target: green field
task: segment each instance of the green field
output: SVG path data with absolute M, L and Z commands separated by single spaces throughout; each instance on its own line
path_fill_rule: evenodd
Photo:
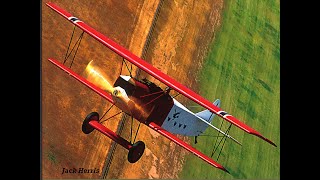
M 225 2 L 222 23 L 205 61 L 200 77 L 200 94 L 212 101 L 218 98 L 221 99 L 221 108 L 261 133 L 261 134 L 275 142 L 278 147 L 275 147 L 255 136 L 249 134 L 233 126 L 230 131 L 230 135 L 234 137 L 242 143 L 242 147 L 229 139 L 226 140 L 223 150 L 218 159 L 218 152 L 212 157 L 230 171 L 231 175 L 226 173 L 211 166 L 197 157 L 190 154 L 186 158 L 186 163 L 179 177 L 185 179 L 195 178 L 196 179 L 280 179 L 280 0 L 226 0 Z M 208 136 L 199 136 L 197 145 L 190 141 L 191 145 L 210 156 L 216 139 Z M 218 128 L 223 121 L 222 129 L 225 130 L 229 124 L 216 116 L 213 123 Z M 208 128 L 204 134 L 209 135 L 217 135 L 216 131 Z M 199 108 L 192 108 L 193 111 L 204 110 Z

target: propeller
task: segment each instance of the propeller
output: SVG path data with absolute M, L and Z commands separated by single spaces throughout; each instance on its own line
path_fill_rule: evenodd
M 139 105 L 139 104 L 135 98 L 131 97 L 129 98 L 125 90 L 121 86 L 113 87 L 111 84 L 110 78 L 97 66 L 93 64 L 93 60 L 91 60 L 86 67 L 83 73 L 83 77 L 87 79 L 87 80 L 103 90 L 111 94 L 116 103 L 117 106 L 122 110 L 127 113 L 131 115 L 136 114 L 138 118 L 142 118 L 146 119 L 148 117 L 148 113 L 146 113 L 143 107 Z

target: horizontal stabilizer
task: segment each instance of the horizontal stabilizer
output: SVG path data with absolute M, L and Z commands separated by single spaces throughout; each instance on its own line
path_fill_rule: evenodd
M 206 124 L 213 128 L 225 136 L 231 139 L 240 145 L 243 145 L 241 143 L 234 138 L 228 134 L 227 134 L 221 130 L 214 126 L 212 124 L 201 118 L 197 118 Z

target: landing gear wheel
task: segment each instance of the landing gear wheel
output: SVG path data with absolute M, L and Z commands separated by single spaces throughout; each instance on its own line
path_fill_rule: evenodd
M 93 120 L 98 121 L 99 121 L 99 114 L 96 112 L 92 112 L 88 114 L 84 120 L 82 126 L 82 131 L 86 134 L 92 133 L 91 132 L 95 129 L 88 123 Z
M 145 146 L 144 142 L 140 141 L 139 141 L 135 143 L 134 143 L 130 149 L 129 150 L 128 156 L 128 160 L 130 163 L 134 163 L 138 161 L 141 157 L 143 154 L 145 147 Z

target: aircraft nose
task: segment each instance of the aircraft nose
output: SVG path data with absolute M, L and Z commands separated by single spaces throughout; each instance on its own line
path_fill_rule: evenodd
M 119 91 L 115 89 L 112 93 L 114 96 L 117 96 L 119 92 Z

